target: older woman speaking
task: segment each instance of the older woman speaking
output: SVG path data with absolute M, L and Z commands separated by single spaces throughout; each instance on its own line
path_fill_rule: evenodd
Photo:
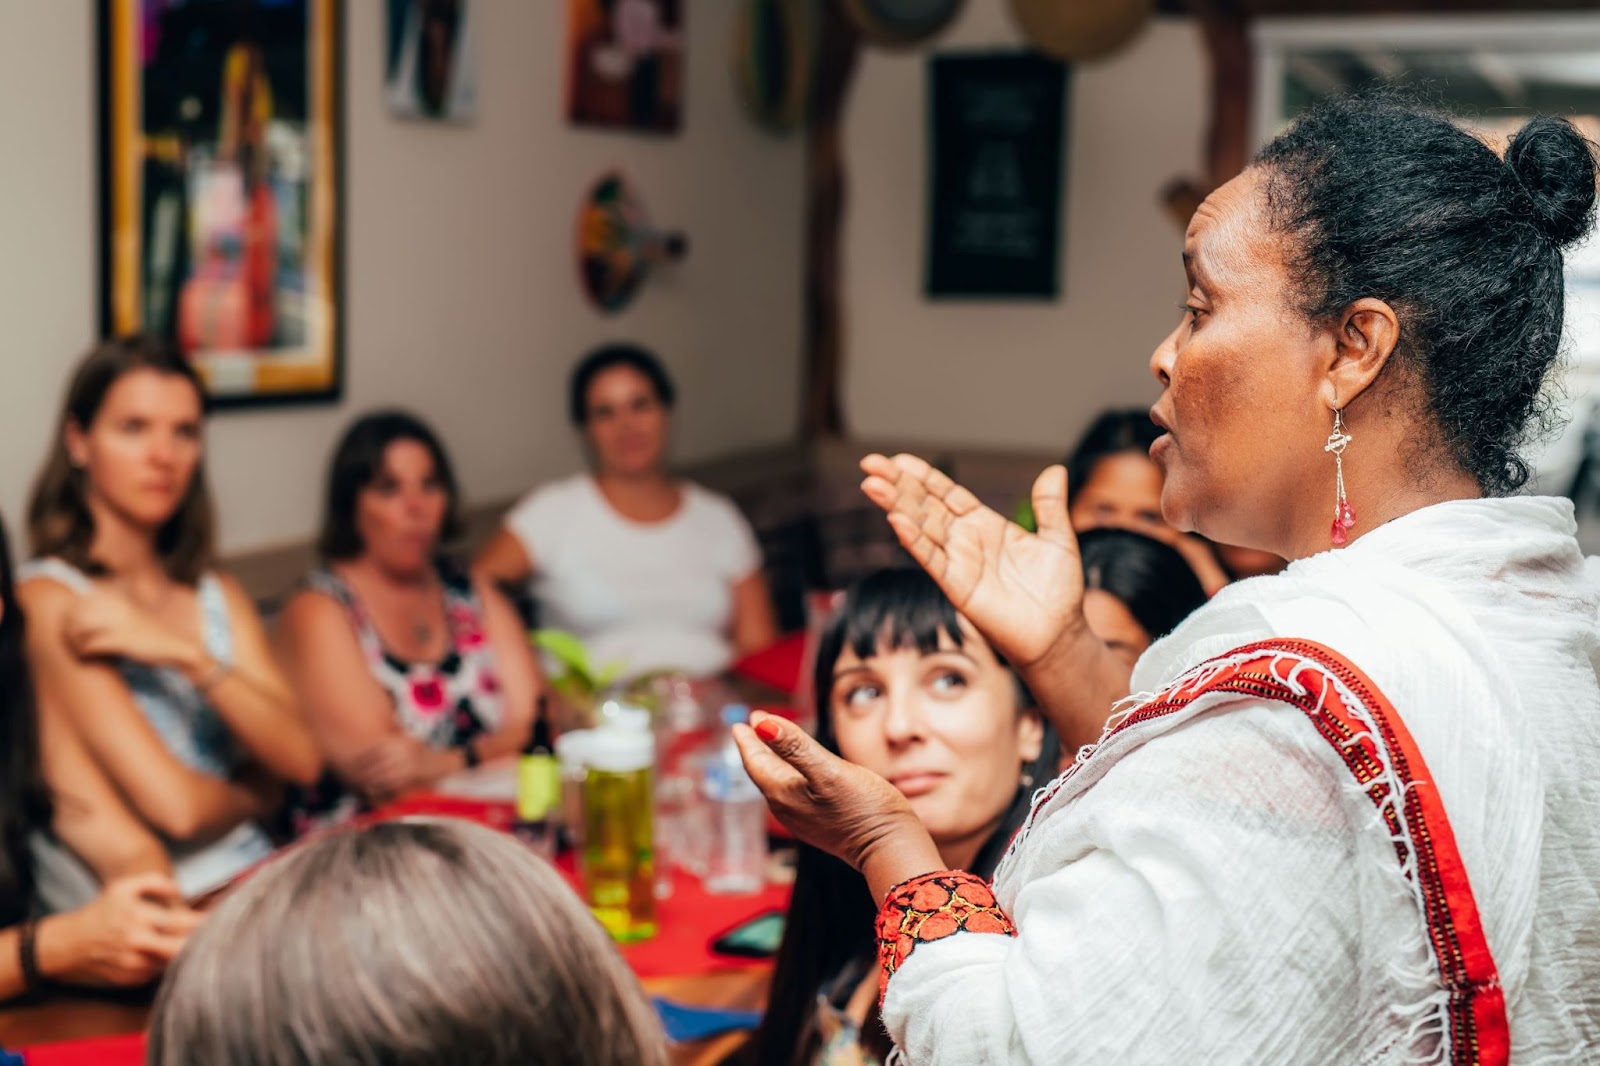
M 1597 174 L 1591 149 L 1564 120 L 1531 120 L 1499 155 L 1443 118 L 1374 100 L 1337 103 L 1303 118 L 1201 206 L 1187 230 L 1183 256 L 1189 287 L 1183 320 L 1154 352 L 1164 515 L 1177 527 L 1293 560 L 1284 574 L 1227 588 L 1137 662 L 1126 702 L 1091 749 L 1040 795 L 990 884 L 942 864 L 902 797 L 873 775 L 834 759 L 791 725 L 766 717 L 738 735 L 748 765 L 779 814 L 800 836 L 861 868 L 878 900 L 884 1022 L 910 1063 L 1204 1062 L 1477 1063 L 1584 1061 L 1600 1043 L 1600 578 L 1582 558 L 1568 501 L 1511 495 L 1528 477 L 1516 446 L 1545 413 L 1543 381 L 1557 358 L 1562 327 L 1563 251 L 1591 226 Z M 1041 532 L 1026 535 L 916 458 L 869 457 L 864 489 L 955 604 L 1022 675 L 1066 736 L 1131 683 L 1083 624 L 1081 583 L 1059 467 L 1042 474 L 1033 492 Z

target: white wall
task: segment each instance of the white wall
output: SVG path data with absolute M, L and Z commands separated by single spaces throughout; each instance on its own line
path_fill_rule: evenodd
M 678 137 L 662 139 L 574 129 L 564 122 L 565 4 L 556 0 L 477 0 L 478 118 L 467 128 L 392 120 L 382 99 L 383 5 L 376 0 L 346 2 L 347 208 L 346 251 L 346 398 L 339 407 L 220 414 L 210 426 L 209 456 L 227 551 L 304 538 L 314 529 L 324 458 L 351 414 L 378 404 L 410 405 L 431 420 L 451 448 L 469 502 L 499 499 L 575 467 L 580 455 L 565 421 L 563 387 L 570 364 L 590 345 L 615 336 L 641 340 L 660 350 L 680 381 L 678 455 L 687 461 L 790 437 L 798 401 L 803 167 L 800 143 L 763 134 L 739 112 L 726 62 L 733 5 L 726 0 L 690 0 L 685 122 Z M 93 0 L 0 0 L 0 64 L 9 91 L 0 94 L 0 316 L 5 338 L 0 364 L 0 510 L 18 532 L 29 483 L 50 432 L 70 363 L 93 341 L 95 326 Z M 619 165 L 636 181 L 656 222 L 688 233 L 690 256 L 668 276 L 653 278 L 620 318 L 601 317 L 580 295 L 572 256 L 574 213 L 582 192 L 601 170 Z
M 1098 64 L 1075 65 L 1070 73 L 1063 245 L 1063 296 L 1054 302 L 929 302 L 922 294 L 926 230 L 926 55 L 871 52 L 864 58 L 853 93 L 845 134 L 850 184 L 844 267 L 847 297 L 846 420 L 853 433 L 865 437 L 1061 452 L 1099 408 L 1111 403 L 1148 405 L 1156 392 L 1146 364 L 1151 350 L 1176 322 L 1183 291 L 1179 232 L 1160 206 L 1159 190 L 1169 179 L 1197 171 L 1206 119 L 1207 86 L 1200 41 L 1190 22 L 1156 20 L 1126 51 Z M 1018 40 L 1005 0 L 969 0 L 959 21 L 936 42 L 940 50 L 1016 47 Z

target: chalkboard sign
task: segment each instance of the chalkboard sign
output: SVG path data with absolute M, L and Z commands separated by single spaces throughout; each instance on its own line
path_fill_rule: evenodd
M 931 297 L 1016 297 L 1053 299 L 1060 293 L 1060 240 L 1063 187 L 1062 152 L 1068 69 L 1060 62 L 1027 51 L 978 54 L 943 54 L 929 60 L 929 133 L 931 176 L 926 293 Z

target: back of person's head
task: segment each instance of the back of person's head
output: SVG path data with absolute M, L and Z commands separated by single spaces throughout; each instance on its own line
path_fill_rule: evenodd
M 356 419 L 346 430 L 336 446 L 328 468 L 322 524 L 317 547 L 325 561 L 347 560 L 361 555 L 365 547 L 356 523 L 360 493 L 376 484 L 383 475 L 387 448 L 398 441 L 410 441 L 421 445 L 431 454 L 435 474 L 447 497 L 444 523 L 439 535 L 443 543 L 461 534 L 459 489 L 448 455 L 435 433 L 418 417 L 404 410 L 388 409 L 369 413 Z
M 589 420 L 589 390 L 596 377 L 606 371 L 619 367 L 629 368 L 647 379 L 658 402 L 669 410 L 674 406 L 676 395 L 674 383 L 658 356 L 638 344 L 619 342 L 604 345 L 590 352 L 573 369 L 569 382 L 569 417 L 574 426 L 583 427 Z
M 193 366 L 170 342 L 151 334 L 133 334 L 100 343 L 80 361 L 69 382 L 65 402 L 43 466 L 35 480 L 28 509 L 28 533 L 33 556 L 57 556 L 87 573 L 100 576 L 106 568 L 90 555 L 96 529 L 89 505 L 85 471 L 74 465 L 65 442 L 69 425 L 88 432 L 113 385 L 130 372 L 145 370 L 183 379 L 192 385 L 204 411 L 205 389 Z M 177 508 L 156 534 L 156 550 L 167 573 L 174 579 L 192 585 L 211 564 L 214 548 L 215 519 L 202 457 Z
M 459 821 L 407 820 L 330 833 L 275 860 L 231 893 L 191 939 L 169 972 L 155 1004 L 146 1059 L 150 1066 L 523 1066 L 531 1063 L 612 1066 L 667 1063 L 664 1034 L 638 984 L 599 925 L 551 867 L 509 836 Z
M 33 869 L 29 846 L 30 832 L 50 826 L 51 802 L 41 771 L 35 701 L 25 650 L 25 618 L 15 598 L 11 557 L 4 523 L 0 521 L 0 927 L 10 926 L 26 918 L 33 893 Z
M 1285 256 L 1300 312 L 1311 323 L 1328 323 L 1357 300 L 1370 297 L 1389 303 L 1399 319 L 1401 336 L 1383 376 L 1400 385 L 1431 432 L 1417 434 L 1420 445 L 1473 476 L 1486 494 L 1508 494 L 1525 484 L 1529 470 L 1517 451 L 1530 434 L 1549 428 L 1553 406 L 1543 383 L 1559 355 L 1563 319 L 1563 251 L 1585 237 L 1593 224 L 1596 183 L 1595 149 L 1563 118 L 1535 117 L 1512 138 L 1503 157 L 1448 118 L 1388 95 L 1335 99 L 1309 112 L 1262 150 L 1256 163 L 1265 170 L 1265 204 L 1270 224 L 1293 254 Z
M 1189 563 L 1175 548 L 1140 533 L 1103 527 L 1077 536 L 1083 568 L 1085 590 L 1102 590 L 1120 601 L 1143 629 L 1152 643 L 1167 634 L 1208 600 L 1205 591 Z
M 1150 447 L 1163 431 L 1151 421 L 1148 409 L 1107 409 L 1097 416 L 1080 437 L 1067 456 L 1069 507 L 1082 487 L 1089 482 L 1097 463 L 1108 456 L 1132 452 L 1148 455 Z

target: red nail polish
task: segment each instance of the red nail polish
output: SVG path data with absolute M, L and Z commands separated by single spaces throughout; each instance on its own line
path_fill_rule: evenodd
M 781 730 L 777 721 L 772 718 L 764 718 L 753 727 L 756 734 L 763 742 L 771 744 L 779 735 Z

